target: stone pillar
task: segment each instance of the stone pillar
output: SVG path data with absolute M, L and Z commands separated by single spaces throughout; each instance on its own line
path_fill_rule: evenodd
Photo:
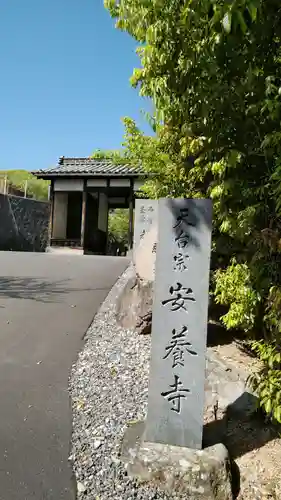
M 153 227 L 157 229 L 158 225 L 158 200 L 152 199 L 135 199 L 134 229 L 134 244 L 133 242 L 134 250 L 134 254 L 139 246 L 143 241 L 144 237 L 150 232 Z M 154 243 L 157 244 L 157 239 Z M 156 247 L 154 251 L 156 254 Z
M 153 309 L 150 378 L 148 397 L 148 408 L 146 428 L 146 441 L 196 449 L 202 449 L 202 444 L 206 350 L 209 288 L 209 275 L 212 221 L 212 204 L 210 199 L 159 199 L 159 235 L 157 247 L 155 283 Z

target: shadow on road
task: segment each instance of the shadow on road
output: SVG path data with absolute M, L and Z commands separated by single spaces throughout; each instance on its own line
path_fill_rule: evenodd
M 80 292 L 102 290 L 107 290 L 107 288 L 73 288 L 68 285 L 70 280 L 50 281 L 43 278 L 34 278 L 30 277 L 20 278 L 5 276 L 0 278 L 0 297 L 18 299 L 32 300 L 40 302 L 51 303 L 59 302 L 61 296 L 72 292 Z M 0 308 L 4 306 L 0 304 Z

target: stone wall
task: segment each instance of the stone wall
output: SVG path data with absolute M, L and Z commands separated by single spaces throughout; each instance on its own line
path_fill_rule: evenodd
M 48 202 L 42 202 L 26 198 L 0 194 L 0 250 L 25 251 L 44 252 L 47 246 L 48 234 L 49 214 L 50 208 Z

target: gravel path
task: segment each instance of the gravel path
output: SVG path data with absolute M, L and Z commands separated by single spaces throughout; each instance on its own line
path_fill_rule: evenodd
M 133 273 L 132 268 L 128 268 L 112 290 L 101 308 L 87 334 L 85 346 L 73 368 L 70 383 L 73 412 L 73 427 L 71 459 L 77 481 L 78 498 L 85 500 L 121 500 L 166 498 L 162 495 L 158 496 L 155 491 L 148 492 L 143 488 L 137 488 L 134 480 L 128 478 L 123 464 L 119 461 L 120 444 L 127 424 L 145 417 L 147 402 L 148 374 L 150 349 L 150 336 L 138 336 L 118 326 L 115 319 L 115 301 L 128 279 Z

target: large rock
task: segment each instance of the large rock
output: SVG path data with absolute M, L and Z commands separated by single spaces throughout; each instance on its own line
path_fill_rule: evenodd
M 132 455 L 131 459 L 127 465 L 127 470 L 129 475 L 138 479 L 140 483 L 145 483 L 152 488 L 156 487 L 164 491 L 174 497 L 185 500 L 229 500 L 233 499 L 231 485 L 231 468 L 228 453 L 223 444 L 219 444 L 202 450 L 196 450 L 180 447 L 170 446 L 162 444 L 144 442 L 140 447 L 136 455 Z
M 125 328 L 132 329 L 140 333 L 150 333 L 151 329 L 153 294 L 153 281 L 145 281 L 135 274 L 128 282 L 125 287 L 122 294 L 117 301 L 116 311 L 118 323 Z
M 157 236 L 157 226 L 152 226 L 142 239 L 138 247 L 134 249 L 133 259 L 135 276 L 128 282 L 117 304 L 117 320 L 123 327 L 132 329 L 141 334 L 146 334 L 151 333 L 153 294 L 153 288 L 155 276 L 155 267 Z
M 157 226 L 153 225 L 143 238 L 138 247 L 134 249 L 134 253 L 133 257 L 135 276 L 127 284 L 117 304 L 117 320 L 121 326 L 135 330 L 138 334 L 147 334 L 151 333 L 152 317 L 153 292 L 155 273 L 156 246 L 158 237 L 157 232 Z

